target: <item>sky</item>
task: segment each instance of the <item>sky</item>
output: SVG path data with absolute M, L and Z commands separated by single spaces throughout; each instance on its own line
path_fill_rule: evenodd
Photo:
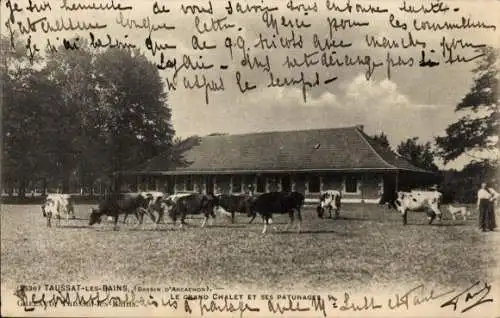
M 317 5 L 316 12 L 291 11 L 286 8 L 287 1 L 240 1 L 244 7 L 247 3 L 272 6 L 281 5 L 278 11 L 240 14 L 236 12 L 237 1 L 231 0 L 234 12 L 229 16 L 225 8 L 227 1 L 212 1 L 213 14 L 183 14 L 179 6 L 198 3 L 207 7 L 208 1 L 156 1 L 171 12 L 153 14 L 153 1 L 118 0 L 112 3 L 132 6 L 134 10 L 86 10 L 70 11 L 59 8 L 64 3 L 69 7 L 77 2 L 72 0 L 50 1 L 51 9 L 40 13 L 26 13 L 27 0 L 10 0 L 12 8 L 16 2 L 23 11 L 14 14 L 16 20 L 11 27 L 16 30 L 18 22 L 26 23 L 28 16 L 32 21 L 45 17 L 53 26 L 58 19 L 106 24 L 106 29 L 92 31 L 96 36 L 104 39 L 106 35 L 138 45 L 156 63 L 160 62 L 159 54 L 163 52 L 168 59 L 176 58 L 178 65 L 182 64 L 184 53 L 196 61 L 202 60 L 215 67 L 205 71 L 179 70 L 177 77 L 177 90 L 168 92 L 168 103 L 172 110 L 174 127 L 178 136 L 203 135 L 214 133 L 241 133 L 267 131 L 340 127 L 362 124 L 368 134 L 385 132 L 393 146 L 407 138 L 418 136 L 421 141 L 433 141 L 436 136 L 444 135 L 445 128 L 464 114 L 455 112 L 455 107 L 471 88 L 475 62 L 446 64 L 440 43 L 444 37 L 448 45 L 453 39 L 476 44 L 485 44 L 500 48 L 499 31 L 492 28 L 473 28 L 457 30 L 431 31 L 415 30 L 413 19 L 418 26 L 426 23 L 461 23 L 462 16 L 472 24 L 482 22 L 486 25 L 500 27 L 500 1 L 361 1 L 364 8 L 379 6 L 388 12 L 368 14 L 355 13 L 357 1 L 349 1 L 353 8 L 351 13 L 328 10 L 326 6 L 334 4 L 343 9 L 347 1 L 292 1 L 296 7 L 300 4 Z M 365 65 L 345 67 L 323 67 L 318 65 L 289 69 L 283 64 L 287 56 L 302 61 L 305 54 L 314 53 L 313 40 L 315 34 L 322 42 L 326 38 L 353 44 L 349 47 L 326 50 L 325 56 L 343 57 L 347 55 L 382 63 L 367 81 Z M 282 17 L 293 20 L 300 19 L 312 26 L 305 28 L 293 28 L 296 37 L 302 36 L 303 42 L 302 49 L 260 49 L 254 47 L 260 34 L 270 39 L 290 36 L 292 28 L 279 26 Z M 402 37 L 408 43 L 409 31 L 414 39 L 425 43 L 426 56 L 441 64 L 434 67 L 418 67 L 422 47 L 407 48 L 369 48 L 365 39 L 373 36 L 381 41 L 382 37 L 399 42 Z M 158 30 L 151 33 L 152 43 L 176 45 L 176 50 L 158 50 L 154 56 L 145 47 L 145 40 L 149 34 L 145 29 L 123 27 L 116 22 L 126 23 L 127 19 L 140 25 L 149 23 L 175 26 L 175 30 Z M 307 81 L 313 81 L 317 72 L 321 84 L 307 89 L 305 103 L 301 84 L 269 88 L 270 72 L 277 78 L 299 78 L 302 71 Z M 182 88 L 184 77 L 193 82 L 196 74 L 218 84 L 223 81 L 225 91 L 211 92 L 206 105 L 204 89 L 190 90 Z M 244 42 L 247 53 L 262 60 L 269 58 L 271 70 L 253 69 L 241 65 L 241 49 L 235 46 Z M 32 41 L 43 48 L 48 39 L 53 43 L 59 43 L 63 37 L 70 38 L 75 32 L 44 33 L 39 30 L 30 34 Z M 451 8 L 445 12 L 409 14 L 398 9 L 404 3 L 417 9 L 425 2 L 425 8 L 430 8 L 430 3 Z M 234 28 L 200 33 L 196 28 L 196 18 L 200 28 L 212 26 L 212 20 L 224 18 L 226 23 L 234 24 Z M 406 60 L 413 58 L 414 66 L 392 67 L 390 79 L 387 73 L 387 53 L 396 61 L 398 56 Z M 332 26 L 342 19 L 369 23 L 365 26 L 334 30 Z M 210 45 L 217 45 L 215 50 L 194 51 L 192 44 L 193 35 Z M 9 29 L 5 24 L 9 16 L 8 2 L 2 1 L 2 34 L 9 35 Z M 242 80 L 258 87 L 243 94 L 239 91 L 236 81 L 236 71 Z M 477 54 L 470 48 L 453 50 L 455 54 L 470 58 Z M 264 23 L 272 15 L 278 22 L 278 35 Z M 448 168 L 461 168 L 470 158 L 464 157 L 446 166 Z M 173 69 L 159 70 L 165 80 L 173 81 Z M 391 26 L 391 13 L 394 19 L 407 24 L 407 30 Z M 227 38 L 231 38 L 233 58 L 227 47 Z M 88 31 L 78 31 L 77 36 L 88 38 Z M 110 4 L 111 1 L 94 0 L 95 4 Z M 323 81 L 337 78 L 326 85 Z M 228 65 L 227 69 L 221 69 L 219 65 Z

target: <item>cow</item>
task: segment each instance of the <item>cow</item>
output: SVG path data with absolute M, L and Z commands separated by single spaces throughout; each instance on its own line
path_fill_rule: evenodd
M 295 211 L 297 212 L 298 224 L 298 232 L 301 232 L 301 221 L 302 223 L 301 209 L 304 203 L 304 195 L 298 192 L 268 192 L 270 193 L 265 193 L 259 196 L 249 207 L 248 215 L 254 218 L 257 214 L 257 213 L 261 215 L 264 221 L 264 227 L 262 233 L 266 233 L 268 224 L 272 224 L 272 214 L 283 214 L 288 213 L 290 220 L 285 230 L 287 230 L 293 224 Z
M 332 218 L 332 210 L 336 211 L 335 212 L 335 218 L 338 218 L 340 212 L 341 202 L 341 192 L 336 190 L 328 190 L 320 193 L 319 203 L 316 210 L 319 218 L 323 218 L 324 213 L 327 208 L 329 213 L 329 218 Z
M 248 195 L 233 195 L 221 194 L 214 196 L 214 207 L 217 208 L 222 209 L 226 211 L 230 214 L 231 218 L 231 224 L 235 222 L 235 212 L 242 213 L 248 213 L 250 206 L 255 198 L 255 197 Z M 253 217 L 249 223 L 252 223 L 255 217 Z
M 201 226 L 204 227 L 209 217 L 212 216 L 215 220 L 214 205 L 214 196 L 210 194 L 188 193 L 190 194 L 186 194 L 170 196 L 164 201 L 170 217 L 173 221 L 175 226 L 177 219 L 180 219 L 180 228 L 182 229 L 185 224 L 185 219 L 186 215 L 197 215 L 201 214 L 205 217 Z
M 68 221 L 71 214 L 72 219 L 75 219 L 74 208 L 71 198 L 70 194 L 48 194 L 42 206 L 42 212 L 43 216 L 47 218 L 47 227 L 51 227 L 51 218 L 55 216 L 58 220 L 57 226 L 60 226 L 61 215 L 66 215 L 66 220 Z
M 452 217 L 452 220 L 455 221 L 457 215 L 461 215 L 462 216 L 464 221 L 468 220 L 467 219 L 467 216 L 471 216 L 471 211 L 464 206 L 455 206 L 450 204 L 449 206 L 448 204 L 448 210 Z
M 139 193 L 148 200 L 147 209 L 139 209 L 141 221 L 143 219 L 144 213 L 147 213 L 154 222 L 155 216 L 155 212 L 159 215 L 155 223 L 157 225 L 163 220 L 165 205 L 164 201 L 165 195 L 163 192 L 153 191 L 143 192 Z
M 117 231 L 117 223 L 120 214 L 135 214 L 141 225 L 144 219 L 140 216 L 145 214 L 148 207 L 149 199 L 140 193 L 113 193 L 99 203 L 97 209 L 92 208 L 89 220 L 89 227 L 96 223 L 100 224 L 102 215 L 106 215 L 114 218 L 114 225 L 113 229 Z M 152 217 L 153 222 L 156 221 Z
M 442 197 L 442 193 L 435 191 L 424 191 L 414 190 L 410 192 L 403 192 L 401 191 L 397 193 L 397 199 L 395 200 L 395 204 L 398 210 L 403 216 L 403 224 L 406 225 L 407 223 L 407 211 L 427 211 L 429 223 L 430 225 L 437 216 L 440 221 L 442 218 L 442 214 L 439 208 L 441 199 Z

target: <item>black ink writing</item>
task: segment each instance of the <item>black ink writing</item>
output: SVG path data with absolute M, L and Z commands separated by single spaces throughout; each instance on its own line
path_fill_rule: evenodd
M 431 2 L 427 8 L 426 5 L 422 4 L 419 8 L 415 8 L 417 7 L 411 5 L 407 5 L 406 1 L 403 1 L 403 5 L 398 10 L 403 11 L 409 13 L 425 13 L 423 14 L 434 13 L 446 12 L 450 9 L 449 8 L 444 2 L 440 1 L 435 2 Z
M 150 31 L 150 32 L 154 31 L 163 30 L 175 30 L 175 26 L 168 25 L 164 23 L 160 24 L 152 24 L 149 17 L 144 18 L 143 17 L 142 22 L 138 23 L 135 19 L 125 18 L 122 12 L 120 12 L 118 17 L 116 21 L 117 24 L 125 28 L 134 29 L 146 29 Z
M 493 302 L 493 298 L 486 298 L 489 294 L 491 289 L 491 285 L 487 283 L 484 283 L 484 287 L 481 287 L 481 283 L 478 281 L 455 296 L 441 305 L 441 309 L 449 306 L 453 306 L 453 311 L 456 311 L 461 302 L 465 305 L 469 305 L 460 311 L 462 313 L 466 312 L 482 304 L 489 302 Z M 475 289 L 475 292 L 471 291 Z M 465 297 L 461 297 L 465 294 Z
M 269 71 L 269 82 L 267 87 L 286 87 L 300 84 L 302 92 L 304 102 L 308 101 L 307 100 L 307 88 L 318 87 L 320 82 L 319 80 L 319 76 L 318 72 L 315 72 L 314 80 L 310 81 L 306 80 L 303 72 L 300 72 L 300 77 L 298 78 L 288 77 L 284 77 L 280 79 L 279 77 L 275 77 L 273 73 Z
M 246 93 L 247 91 L 255 89 L 258 86 L 254 85 L 250 85 L 248 81 L 246 81 L 244 82 L 244 86 L 242 86 L 241 79 L 241 75 L 239 71 L 237 71 L 236 74 L 236 78 L 237 84 L 241 93 Z
M 68 11 L 85 10 L 121 10 L 119 11 L 128 10 L 132 10 L 132 6 L 126 6 L 122 7 L 121 3 L 116 4 L 115 5 L 114 0 L 111 0 L 111 3 L 107 3 L 103 4 L 104 3 L 95 4 L 97 3 L 87 4 L 82 4 L 78 3 L 70 5 L 68 5 L 68 0 L 62 0 L 63 2 L 60 8 Z
M 399 308 L 403 306 L 407 309 L 412 305 L 417 306 L 427 302 L 441 298 L 454 292 L 453 290 L 438 294 L 435 293 L 434 289 L 431 289 L 429 293 L 425 293 L 425 285 L 421 284 L 409 290 L 402 295 L 396 294 L 394 298 L 388 298 L 388 307 L 393 310 Z M 412 298 L 414 300 L 411 302 Z
M 214 20 L 213 16 L 209 19 L 211 20 L 207 25 L 206 21 L 201 24 L 201 19 L 197 16 L 195 18 L 195 26 L 197 31 L 201 34 L 209 32 L 223 31 L 227 29 L 233 28 L 236 26 L 233 24 L 224 22 L 227 20 L 227 16 L 217 19 Z
M 207 41 L 202 41 L 200 45 L 200 43 L 198 37 L 195 35 L 193 35 L 192 38 L 192 46 L 194 50 L 198 50 L 215 49 L 216 47 L 216 45 L 210 45 L 205 42 Z
M 168 13 L 171 11 L 165 7 L 165 5 L 160 6 L 156 0 L 155 3 L 153 5 L 153 13 L 156 14 Z
M 361 305 L 355 304 L 350 301 L 350 297 L 348 293 L 344 293 L 344 303 L 339 309 L 343 311 L 351 310 L 354 311 L 370 310 L 379 309 L 383 307 L 380 305 L 376 305 L 375 302 L 374 297 L 370 297 L 370 299 L 367 298 L 369 297 L 364 296 L 364 300 L 362 304 Z
M 158 44 L 157 41 L 152 40 L 151 36 L 151 32 L 148 37 L 145 39 L 145 43 L 146 47 L 150 52 L 151 50 L 152 55 L 155 56 L 157 51 L 160 50 L 176 49 L 176 45 L 162 44 Z
M 205 304 L 201 298 L 199 304 L 201 315 L 202 316 L 207 312 L 240 312 L 240 317 L 242 317 L 244 312 L 248 311 L 253 312 L 260 312 L 260 308 L 252 307 L 248 304 L 243 302 L 244 301 L 240 301 L 236 307 L 233 303 L 228 303 L 227 299 L 224 300 L 224 304 L 221 305 L 214 301 L 210 301 L 209 305 Z
M 35 4 L 34 5 L 32 0 L 28 0 L 29 5 L 25 9 L 33 13 L 34 12 L 38 13 L 41 12 L 48 10 L 52 10 L 50 3 L 46 2 L 40 5 Z
M 212 1 L 208 1 L 208 7 L 206 7 L 199 5 L 187 5 L 181 4 L 181 10 L 184 14 L 188 14 L 189 12 L 194 15 L 195 14 L 203 14 L 203 13 L 212 15 L 213 13 Z
M 496 32 L 496 26 L 494 25 L 487 24 L 484 22 L 472 21 L 470 17 L 466 18 L 462 16 L 460 22 L 456 23 L 448 22 L 450 21 L 439 22 L 421 21 L 417 19 L 413 19 L 413 26 L 415 30 L 420 31 L 438 31 L 445 30 L 468 29 L 490 29 Z
M 90 41 L 90 46 L 96 49 L 99 48 L 122 48 L 129 49 L 136 48 L 136 44 L 120 41 L 118 39 L 114 39 L 114 42 L 112 38 L 108 33 L 106 36 L 106 40 L 103 41 L 103 40 L 97 37 L 91 32 L 89 33 Z M 127 37 L 128 39 L 128 35 L 124 35 L 125 40 Z

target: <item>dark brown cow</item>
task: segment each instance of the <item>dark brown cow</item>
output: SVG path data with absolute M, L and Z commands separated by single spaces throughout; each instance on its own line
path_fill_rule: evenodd
M 165 201 L 169 216 L 173 221 L 175 225 L 177 219 L 180 219 L 180 228 L 182 228 L 185 223 L 185 219 L 186 215 L 203 215 L 204 219 L 201 227 L 204 227 L 209 217 L 212 216 L 215 220 L 214 205 L 214 195 L 209 195 L 194 193 L 178 197 L 175 200 L 169 197 Z
M 148 207 L 149 200 L 139 193 L 113 193 L 99 203 L 97 209 L 92 208 L 89 220 L 89 224 L 90 226 L 96 223 L 100 224 L 102 215 L 110 216 L 114 218 L 114 230 L 117 230 L 117 223 L 120 214 L 135 214 L 141 225 L 143 221 L 142 215 L 146 213 L 142 210 L 146 210 Z M 156 221 L 152 217 L 153 222 Z
M 248 195 L 232 195 L 222 194 L 214 197 L 214 207 L 223 209 L 231 214 L 231 222 L 234 223 L 235 217 L 235 213 L 248 213 L 250 207 L 252 203 L 256 198 Z M 249 223 L 251 223 L 256 218 L 253 216 Z
M 272 224 L 272 214 L 284 214 L 288 213 L 291 221 L 287 224 L 286 231 L 292 223 L 293 225 L 295 212 L 297 213 L 298 223 L 298 232 L 300 232 L 302 219 L 301 214 L 301 209 L 304 203 L 304 195 L 298 192 L 271 192 L 260 195 L 251 205 L 248 212 L 249 216 L 255 217 L 257 213 L 263 217 L 264 221 L 264 228 L 262 234 L 266 233 L 268 224 Z

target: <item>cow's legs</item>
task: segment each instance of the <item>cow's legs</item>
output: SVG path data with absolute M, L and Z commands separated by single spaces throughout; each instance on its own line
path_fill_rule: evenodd
M 431 210 L 432 213 L 431 216 L 428 217 L 429 221 L 428 223 L 429 225 L 432 224 L 432 223 L 436 217 L 436 215 L 435 211 Z
M 51 227 L 51 217 L 50 213 L 47 213 L 47 227 Z
M 59 227 L 61 226 L 61 217 L 59 213 L 57 216 L 57 221 L 56 226 Z
M 185 224 L 185 215 L 182 215 L 180 220 L 180 224 L 179 228 L 182 229 L 183 229 L 183 228 Z
M 332 217 L 333 219 L 332 214 L 332 207 L 330 204 L 328 207 L 329 215 L 330 220 Z
M 298 210 L 297 208 L 297 212 L 298 226 L 297 230 L 300 234 L 301 230 L 301 227 L 302 219 L 300 207 Z
M 265 234 L 267 232 L 268 220 L 267 218 L 264 218 L 264 227 L 262 233 L 263 234 Z
M 205 215 L 201 225 L 201 228 L 205 228 L 203 227 L 205 226 L 208 219 L 208 217 L 209 216 Z
M 234 224 L 235 222 L 235 211 L 233 211 L 235 210 L 231 211 L 231 223 Z
M 254 214 L 251 218 L 249 222 L 250 225 L 254 220 L 256 218 L 257 214 Z
M 126 220 L 128 217 L 128 213 L 125 213 L 123 220 L 123 224 L 126 224 Z
M 290 211 L 289 212 L 289 221 L 286 226 L 285 229 L 285 231 L 289 231 L 288 230 L 293 223 L 294 221 L 294 211 L 292 210 Z
M 207 216 L 209 219 L 211 215 L 213 217 L 211 218 L 209 223 L 211 224 L 209 225 L 214 225 L 216 217 L 216 215 L 213 209 L 212 207 L 212 209 L 207 211 Z M 233 211 L 232 213 L 234 213 Z
M 119 217 L 119 215 L 117 212 L 116 215 L 114 217 L 114 223 L 113 230 L 116 231 L 118 230 L 118 226 L 117 225 Z
M 72 219 L 76 219 L 76 218 L 73 205 L 71 203 L 68 208 L 68 217 L 71 212 L 71 215 Z
M 407 210 L 404 210 L 402 213 L 403 221 L 403 225 L 407 225 Z

